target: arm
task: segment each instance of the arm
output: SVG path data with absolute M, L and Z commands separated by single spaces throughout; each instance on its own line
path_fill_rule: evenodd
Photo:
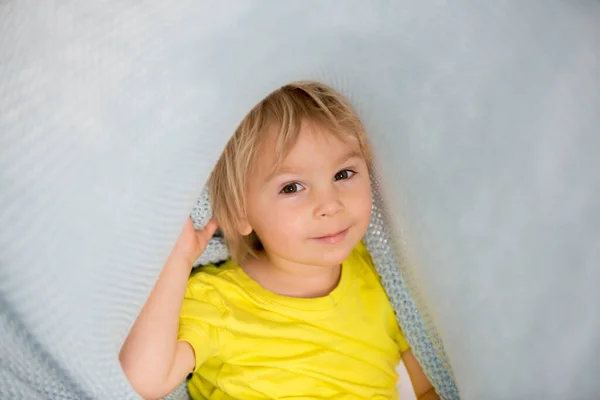
M 212 220 L 203 231 L 196 232 L 189 218 L 178 240 L 166 262 L 150 295 L 135 322 L 121 350 L 119 357 L 124 372 L 135 391 L 144 398 L 160 398 L 173 390 L 195 366 L 195 359 L 192 347 L 186 342 L 177 340 L 180 312 L 193 262 L 200 256 L 217 225 Z
M 439 400 L 440 398 L 436 393 L 434 388 L 426 376 L 411 350 L 407 350 L 402 353 L 402 359 L 405 365 L 413 386 L 416 396 L 418 400 Z

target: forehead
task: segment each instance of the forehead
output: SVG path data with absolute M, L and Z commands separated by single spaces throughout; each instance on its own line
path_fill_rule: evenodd
M 360 148 L 357 138 L 347 135 L 334 132 L 318 124 L 303 122 L 295 135 L 289 138 L 286 142 L 281 142 L 279 129 L 271 128 L 259 148 L 254 165 L 254 172 L 261 176 L 266 177 L 285 169 L 298 169 L 321 165 L 328 163 L 343 162 L 342 158 L 348 158 L 352 156 L 361 157 Z

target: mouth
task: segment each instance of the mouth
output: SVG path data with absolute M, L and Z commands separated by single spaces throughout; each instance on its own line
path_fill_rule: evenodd
M 350 228 L 346 228 L 346 229 L 330 234 L 328 234 L 324 236 L 318 237 L 314 237 L 313 240 L 328 244 L 335 244 L 340 242 L 344 240 L 349 229 Z

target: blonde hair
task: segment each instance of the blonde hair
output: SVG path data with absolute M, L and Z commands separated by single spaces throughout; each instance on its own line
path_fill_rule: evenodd
M 371 163 L 371 151 L 363 126 L 357 114 L 341 95 L 327 86 L 319 83 L 306 81 L 288 84 L 273 92 L 252 109 L 240 124 L 226 146 L 209 178 L 209 193 L 212 203 L 214 216 L 225 238 L 234 261 L 240 263 L 249 256 L 257 257 L 257 252 L 262 247 L 260 241 L 254 232 L 247 236 L 239 234 L 239 221 L 245 219 L 247 174 L 256 158 L 260 145 L 270 130 L 279 128 L 275 149 L 277 163 L 281 162 L 297 142 L 302 122 L 309 122 L 319 126 L 343 141 L 353 137 L 357 142 L 360 151 L 370 169 Z

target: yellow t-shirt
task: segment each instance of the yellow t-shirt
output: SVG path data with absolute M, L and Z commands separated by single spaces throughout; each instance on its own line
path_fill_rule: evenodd
M 189 342 L 195 351 L 196 366 L 187 386 L 193 399 L 366 399 L 398 399 L 396 368 L 401 354 L 408 346 L 396 321 L 393 310 L 376 274 L 370 255 L 361 242 L 353 251 L 342 267 L 340 280 L 337 287 L 327 296 L 314 299 L 300 299 L 278 295 L 265 289 L 246 275 L 239 266 L 230 261 L 218 267 L 211 266 L 203 268 L 190 278 L 180 316 L 179 339 Z

